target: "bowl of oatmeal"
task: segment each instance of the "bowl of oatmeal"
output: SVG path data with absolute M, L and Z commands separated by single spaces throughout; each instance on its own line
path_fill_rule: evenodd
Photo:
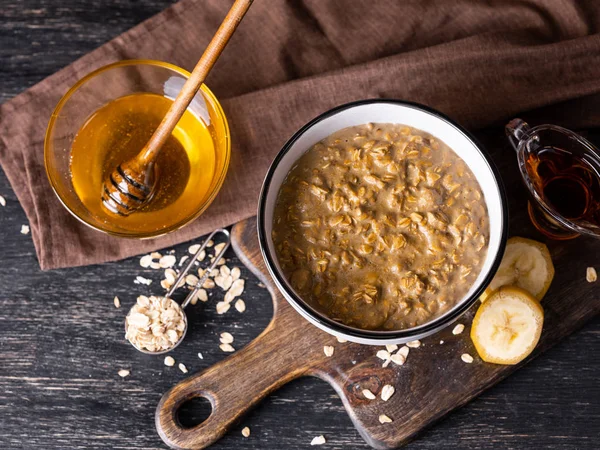
M 407 342 L 427 336 L 452 323 L 472 305 L 490 282 L 500 262 L 507 237 L 507 208 L 504 190 L 497 170 L 485 151 L 464 129 L 440 113 L 424 106 L 402 101 L 376 99 L 346 104 L 324 113 L 304 126 L 285 145 L 268 170 L 259 200 L 258 227 L 260 245 L 268 269 L 284 297 L 304 317 L 318 327 L 336 336 L 359 343 L 378 345 Z

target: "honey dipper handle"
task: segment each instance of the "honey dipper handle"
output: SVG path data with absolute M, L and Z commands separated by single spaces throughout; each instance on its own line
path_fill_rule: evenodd
M 147 164 L 152 162 L 172 132 L 214 65 L 254 0 L 236 0 L 195 67 L 172 105 L 148 142 L 140 154 L 140 163 Z

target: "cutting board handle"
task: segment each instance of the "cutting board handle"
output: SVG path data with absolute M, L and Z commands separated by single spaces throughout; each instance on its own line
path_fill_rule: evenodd
M 301 341 L 301 329 L 294 325 L 299 319 L 285 310 L 276 314 L 267 329 L 247 346 L 220 362 L 190 377 L 176 385 L 163 396 L 158 405 L 155 418 L 157 431 L 166 444 L 175 449 L 193 449 L 204 448 L 215 442 L 245 414 L 266 396 L 288 382 L 306 373 L 310 366 L 311 352 L 307 352 L 294 343 Z M 212 414 L 199 425 L 189 428 L 184 428 L 177 419 L 177 411 L 186 402 L 196 397 L 204 397 L 212 404 Z

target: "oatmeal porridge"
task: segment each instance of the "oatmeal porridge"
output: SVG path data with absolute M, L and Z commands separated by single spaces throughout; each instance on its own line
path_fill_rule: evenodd
M 445 143 L 422 131 L 399 124 L 366 124 L 340 130 L 312 147 L 292 167 L 279 192 L 274 214 L 272 235 L 281 269 L 296 292 L 313 307 L 332 319 L 347 325 L 368 330 L 396 330 L 409 328 L 425 323 L 449 310 L 466 294 L 479 273 L 485 259 L 489 234 L 488 213 L 480 186 L 466 163 Z

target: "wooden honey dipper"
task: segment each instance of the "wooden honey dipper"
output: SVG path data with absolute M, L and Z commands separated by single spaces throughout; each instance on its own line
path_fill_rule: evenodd
M 105 180 L 102 193 L 102 203 L 106 210 L 115 214 L 126 216 L 139 209 L 149 202 L 156 192 L 159 175 L 156 160 L 162 148 L 186 110 L 254 0 L 236 0 L 176 98 L 159 125 L 147 143 L 136 156 L 120 164 Z

